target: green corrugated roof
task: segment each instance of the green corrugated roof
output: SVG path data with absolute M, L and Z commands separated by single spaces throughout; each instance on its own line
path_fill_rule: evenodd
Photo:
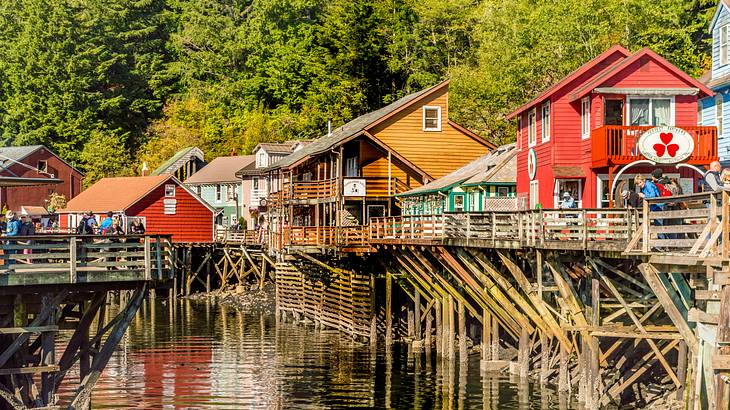
M 193 154 L 195 150 L 200 151 L 198 147 L 187 147 L 177 152 L 170 158 L 152 172 L 151 175 L 160 175 L 168 173 L 172 173 L 176 170 L 170 170 L 177 162 L 185 157 L 185 156 Z

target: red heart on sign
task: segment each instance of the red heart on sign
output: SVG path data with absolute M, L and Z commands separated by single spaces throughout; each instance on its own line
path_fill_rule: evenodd
M 666 145 L 667 145 L 672 141 L 673 137 L 673 133 L 660 133 L 660 138 L 662 142 Z
M 671 157 L 675 157 L 676 154 L 679 148 L 679 145 L 675 144 L 670 144 L 668 145 L 667 146 L 667 152 Z
M 653 147 L 658 157 L 662 157 L 663 156 L 665 152 L 666 146 L 662 144 L 654 144 Z

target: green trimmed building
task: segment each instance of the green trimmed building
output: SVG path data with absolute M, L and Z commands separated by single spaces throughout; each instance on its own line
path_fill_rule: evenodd
M 478 212 L 512 210 L 519 209 L 519 201 L 516 195 L 516 151 L 515 144 L 508 144 L 500 147 L 443 177 L 417 188 L 398 195 L 402 205 L 402 211 L 404 215 L 422 215 L 441 214 L 447 212 Z

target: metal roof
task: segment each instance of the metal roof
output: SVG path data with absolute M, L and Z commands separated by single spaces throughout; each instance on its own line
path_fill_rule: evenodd
M 234 156 L 220 157 L 216 158 L 200 170 L 185 180 L 185 184 L 191 185 L 202 184 L 209 184 L 231 182 L 237 182 L 241 181 L 236 177 L 236 172 L 245 167 L 255 162 L 255 155 L 246 155 L 244 156 Z
M 170 174 L 175 172 L 179 168 L 181 164 L 187 162 L 191 157 L 196 157 L 202 161 L 204 161 L 204 154 L 198 147 L 187 147 L 177 152 L 170 158 L 152 172 L 151 175 L 155 175 Z
M 320 154 L 338 145 L 351 137 L 355 137 L 365 131 L 367 127 L 379 119 L 400 109 L 406 106 L 420 97 L 448 83 L 445 81 L 429 88 L 407 95 L 392 103 L 375 111 L 360 116 L 340 127 L 335 129 L 331 134 L 317 139 L 308 144 L 302 148 L 272 165 L 266 169 L 272 169 L 285 168 L 299 162 L 307 157 Z
M 447 175 L 422 186 L 398 195 L 399 196 L 410 196 L 419 195 L 436 192 L 446 191 L 459 184 L 472 185 L 476 185 L 484 183 L 515 183 L 516 179 L 516 151 L 515 144 L 513 143 L 498 148 L 471 162 Z

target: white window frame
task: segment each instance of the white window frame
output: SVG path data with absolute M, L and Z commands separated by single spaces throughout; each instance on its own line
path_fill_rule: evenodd
M 260 185 L 259 178 L 257 177 L 253 177 L 252 180 L 252 186 L 253 190 L 257 191 L 260 189 Z
M 215 201 L 219 203 L 222 202 L 222 187 L 220 184 L 216 184 L 218 185 L 215 185 Z
M 719 45 L 719 62 L 720 66 L 724 66 L 724 65 L 728 64 L 728 26 L 727 24 L 719 28 L 719 37 L 718 41 Z
M 631 126 L 631 101 L 638 99 L 649 99 L 649 107 L 650 119 L 651 117 L 651 113 L 653 109 L 653 100 L 658 99 L 666 100 L 670 100 L 670 122 L 669 126 L 675 126 L 675 108 L 676 108 L 674 96 L 663 96 L 653 95 L 641 96 L 634 95 L 626 97 L 626 106 L 625 125 Z M 654 126 L 651 124 L 646 125 L 638 125 L 641 126 Z
M 531 209 L 535 209 L 539 203 L 539 180 L 531 180 L 529 187 L 529 205 Z
M 176 189 L 176 185 L 174 184 L 165 184 L 164 188 L 165 190 L 165 197 L 169 198 L 173 198 L 175 197 Z
M 257 151 L 256 158 L 256 167 L 258 168 L 262 168 L 267 166 L 268 165 L 266 159 L 267 154 L 266 153 L 263 149 L 260 149 L 258 153 Z
M 724 131 L 724 100 L 722 94 L 718 94 L 715 98 L 715 124 L 717 128 L 718 135 L 723 135 Z
M 440 106 L 422 106 L 422 127 L 423 131 L 428 132 L 438 132 L 442 130 L 442 114 Z M 429 110 L 437 110 L 437 128 L 430 128 L 426 126 L 426 112 Z
M 550 141 L 551 131 L 551 102 L 548 100 L 542 104 L 541 109 L 541 139 L 543 143 Z
M 586 139 L 590 138 L 591 127 L 590 117 L 591 119 L 591 104 L 590 97 L 588 96 L 581 99 L 581 131 L 582 139 Z
M 535 146 L 537 144 L 536 125 L 537 118 L 536 112 L 536 108 L 532 108 L 528 114 L 527 126 L 528 130 L 528 146 L 531 147 Z
M 522 113 L 520 113 L 517 119 L 518 119 L 517 128 L 517 132 L 518 150 L 521 151 L 523 146 L 523 117 Z

